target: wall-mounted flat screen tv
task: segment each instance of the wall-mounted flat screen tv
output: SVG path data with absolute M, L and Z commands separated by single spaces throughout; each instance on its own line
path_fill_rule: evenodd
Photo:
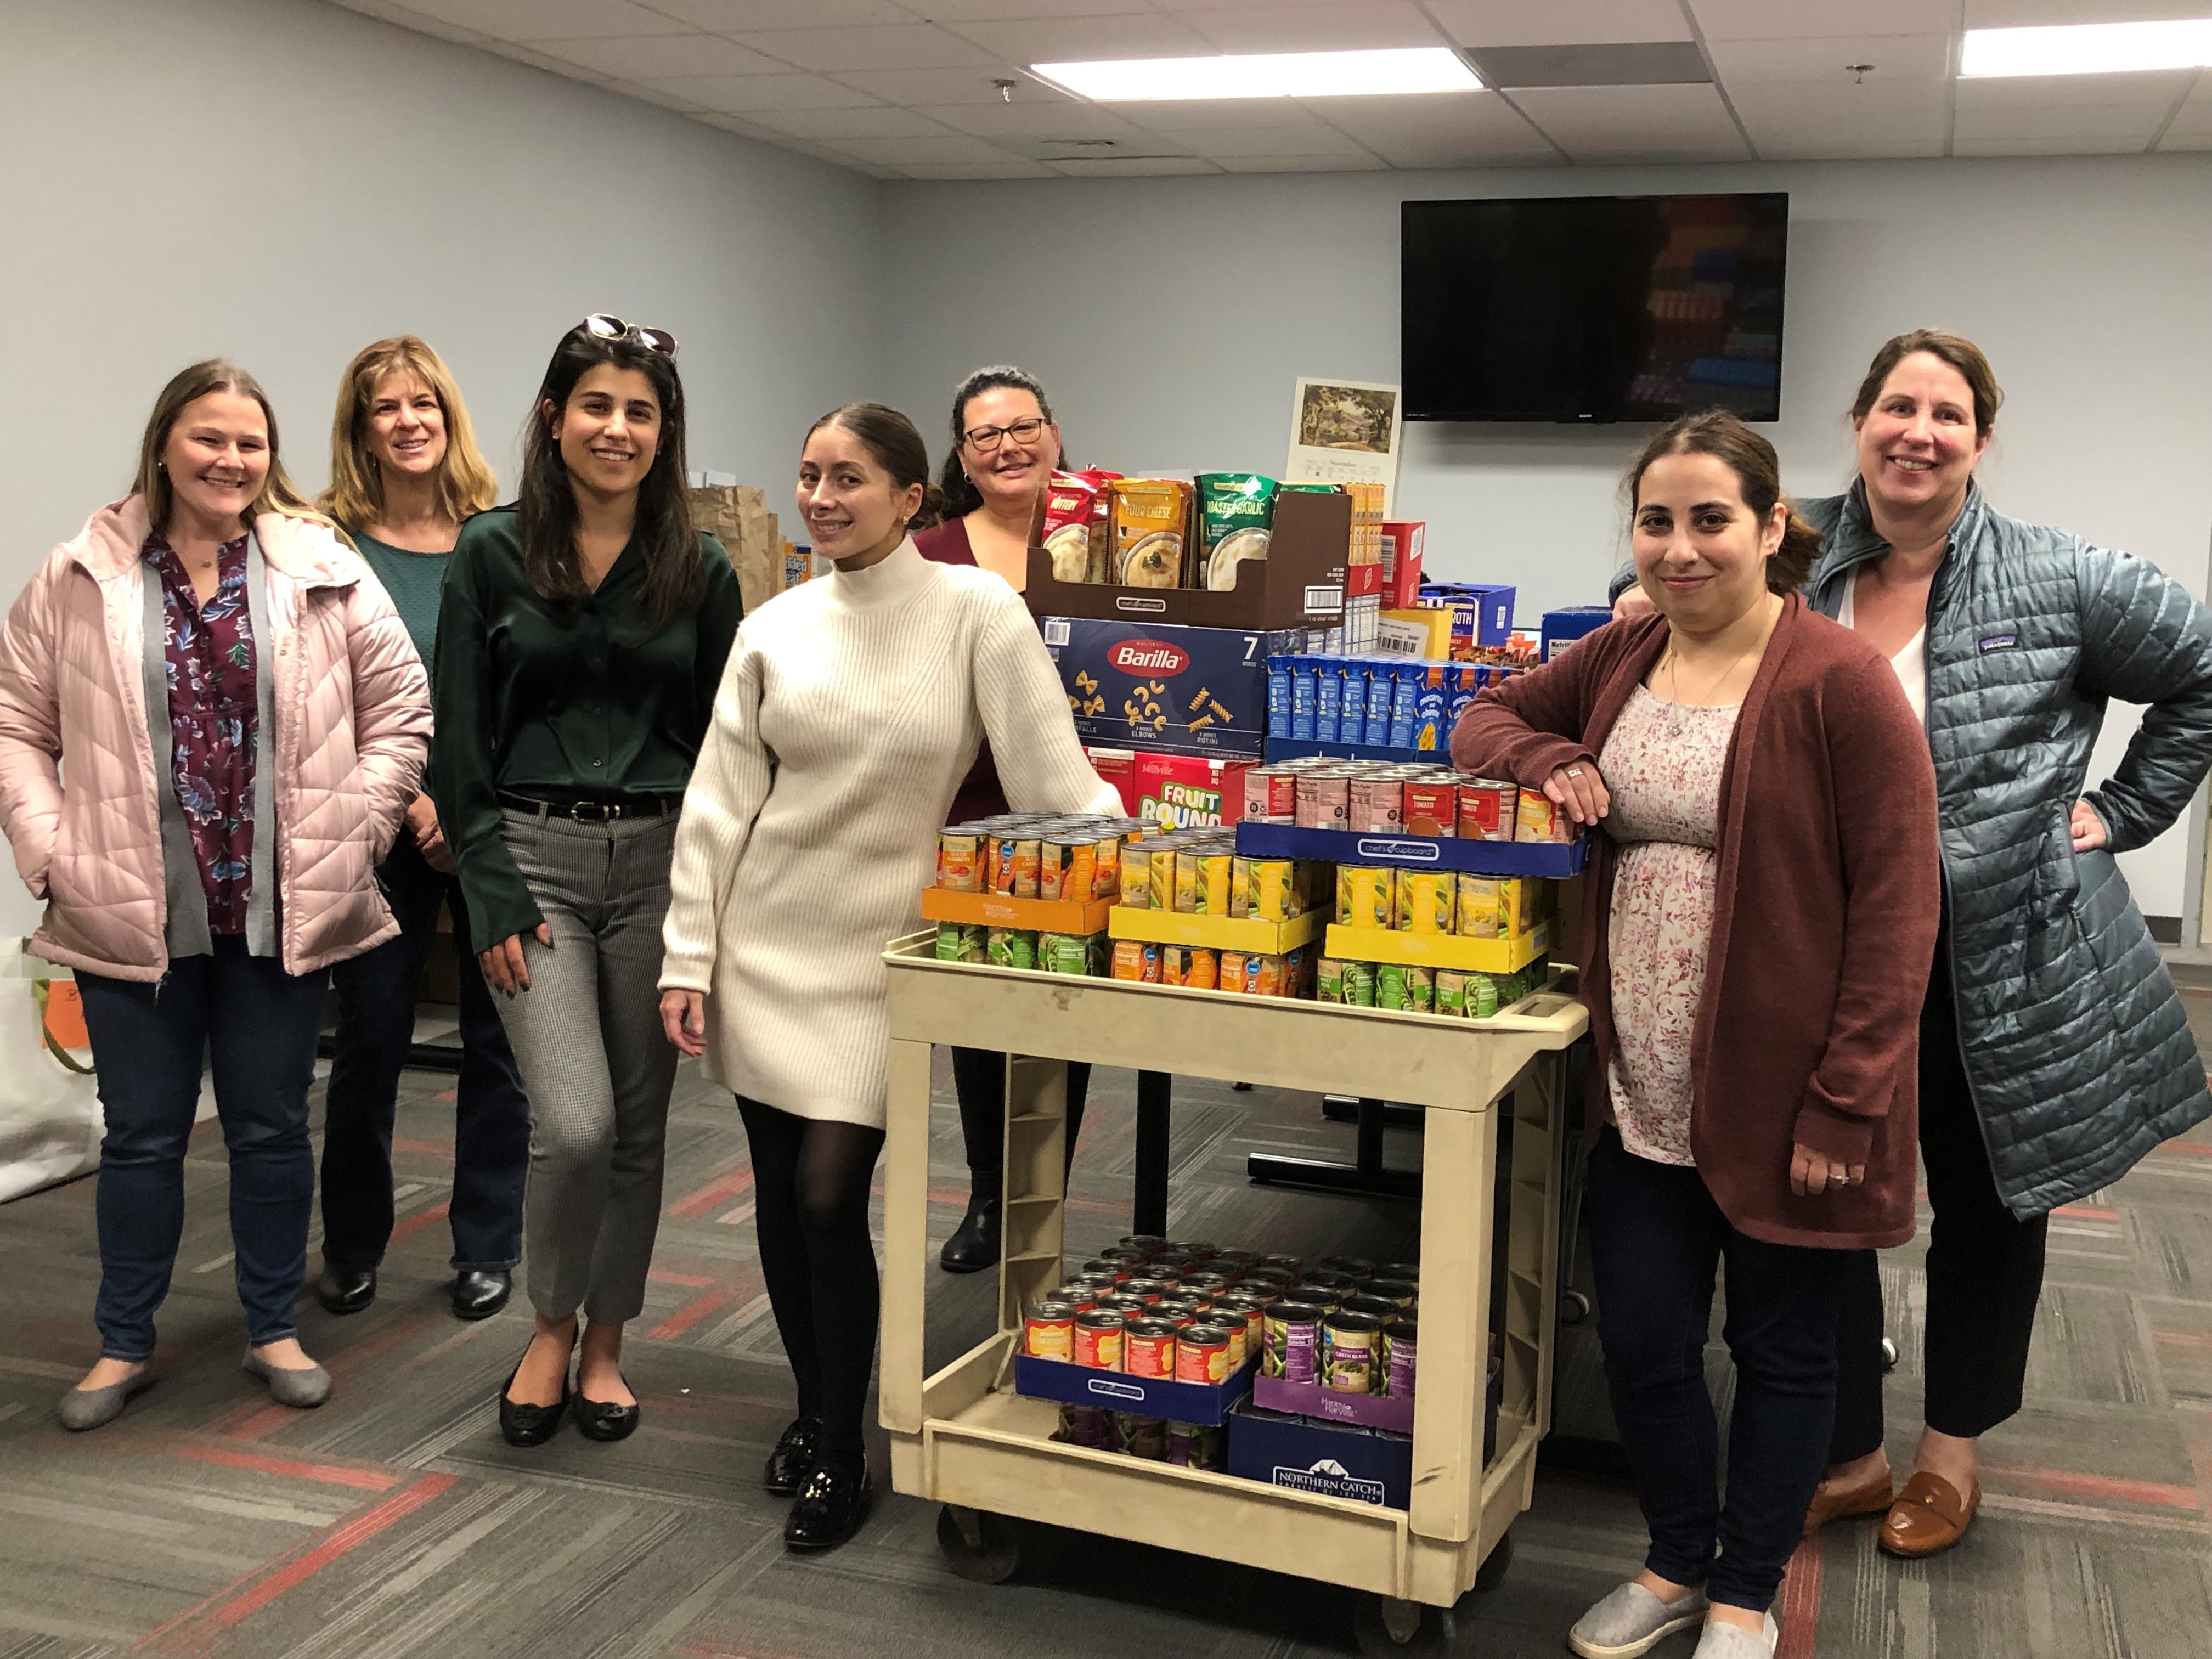
M 1405 201 L 1401 215 L 1401 368 L 1406 417 L 1413 421 L 1656 422 L 1718 404 L 1754 422 L 1778 419 L 1788 221 L 1787 192 L 1736 194 Z

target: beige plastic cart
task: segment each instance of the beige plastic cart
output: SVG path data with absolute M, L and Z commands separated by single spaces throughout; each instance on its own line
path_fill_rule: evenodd
M 1532 1500 L 1537 1444 L 1548 1424 L 1562 1158 L 1564 1052 L 1586 1029 L 1588 1017 L 1556 974 L 1551 987 L 1486 1022 L 936 961 L 933 933 L 897 940 L 888 951 L 890 1022 L 880 1400 L 896 1491 L 942 1503 L 938 1536 L 955 1571 L 982 1582 L 1003 1581 L 1018 1565 L 1015 1517 L 1133 1540 L 1365 1591 L 1354 1624 L 1364 1652 L 1396 1656 L 1449 1652 L 1460 1598 L 1493 1583 L 1510 1559 L 1509 1527 Z M 1425 1109 L 1419 1364 L 1410 1509 L 1386 1509 L 1055 1442 L 1058 1406 L 1012 1389 L 1024 1306 L 1063 1279 L 1065 1062 L 1071 1060 L 1322 1092 L 1376 1094 Z M 923 1370 L 932 1044 L 1018 1052 L 1008 1068 L 1004 1246 L 996 1334 L 932 1376 Z M 1513 1115 L 1501 1382 L 1494 1455 L 1483 1462 L 1499 1113 Z

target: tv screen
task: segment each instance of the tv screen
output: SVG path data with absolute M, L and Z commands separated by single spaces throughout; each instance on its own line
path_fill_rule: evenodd
M 1755 422 L 1778 420 L 1789 198 L 1785 192 L 1749 194 L 1412 201 L 1402 204 L 1401 338 L 1405 419 L 1435 421 L 1656 422 L 1718 404 Z

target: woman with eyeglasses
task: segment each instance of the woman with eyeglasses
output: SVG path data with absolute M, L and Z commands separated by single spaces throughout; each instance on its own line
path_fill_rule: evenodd
M 951 445 L 939 477 L 945 512 L 940 523 L 915 534 L 915 547 L 927 561 L 980 568 L 1002 578 L 1018 592 L 1024 591 L 1035 507 L 1062 458 L 1060 434 L 1039 380 L 1018 367 L 997 366 L 975 370 L 955 389 L 951 422 Z M 955 1047 L 951 1058 L 971 1187 L 966 1215 L 940 1252 L 941 1267 L 964 1274 L 995 1267 L 1000 1256 L 1006 1054 Z M 1008 809 L 988 742 L 984 744 L 953 802 L 948 821 L 963 822 L 1005 813 Z M 1088 1062 L 1067 1063 L 1066 1152 L 1071 1164 L 1082 1122 L 1091 1074 Z
M 617 1441 L 635 1431 L 640 1409 L 619 1369 L 624 1323 L 641 1313 L 660 1206 L 665 1120 L 678 1056 L 661 1034 L 655 985 L 678 812 L 712 713 L 714 691 L 743 614 L 738 581 L 719 544 L 694 527 L 685 489 L 684 406 L 673 337 L 597 313 L 564 336 L 550 362 L 527 429 L 518 502 L 474 516 L 460 529 L 446 581 L 437 632 L 432 793 L 458 870 L 483 971 L 494 988 L 532 1109 L 524 1249 L 536 1332 L 500 1397 L 501 1433 L 517 1447 L 550 1440 L 571 1401 L 570 1363 L 579 1346 L 573 1415 L 586 1437 Z
M 322 1165 L 323 1259 L 318 1298 L 332 1315 L 355 1314 L 372 1304 L 394 1219 L 391 1146 L 398 1085 L 412 1040 L 416 1002 L 441 907 L 453 915 L 462 1059 L 455 1100 L 453 1178 L 448 1218 L 453 1241 L 451 1308 L 460 1319 L 488 1318 L 505 1307 L 520 1249 L 530 1113 L 507 1040 L 469 939 L 465 908 L 434 805 L 427 793 L 416 797 L 377 878 L 400 926 L 400 936 L 338 967 L 336 1048 L 327 1092 Z M 494 504 L 496 480 L 478 449 L 460 392 L 441 356 L 422 339 L 406 335 L 374 342 L 357 355 L 342 376 L 331 436 L 331 483 L 319 503 L 344 530 L 392 599 L 426 667 L 433 662 L 442 582 L 462 521 Z

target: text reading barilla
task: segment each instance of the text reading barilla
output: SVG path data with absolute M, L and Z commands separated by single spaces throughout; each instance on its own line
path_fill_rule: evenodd
M 1111 648 L 1108 659 L 1110 665 L 1126 673 L 1172 675 L 1182 672 L 1191 663 L 1188 653 L 1176 646 L 1160 641 L 1140 640 L 1122 642 Z

